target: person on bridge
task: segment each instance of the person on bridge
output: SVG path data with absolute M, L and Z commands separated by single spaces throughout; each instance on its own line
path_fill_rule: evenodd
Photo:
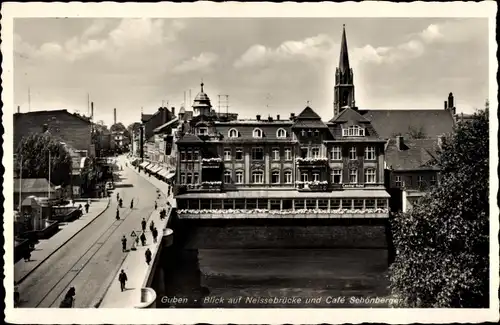
M 147 225 L 145 218 L 143 218 L 141 222 L 142 230 L 144 232 L 146 228 L 146 223 Z
M 152 255 L 152 254 L 149 248 L 148 248 L 145 253 L 146 263 L 149 265 L 151 261 Z
M 71 287 L 66 294 L 64 298 L 61 302 L 59 308 L 73 308 L 74 306 L 74 296 L 76 295 L 76 291 L 74 287 Z
M 121 240 L 122 242 L 122 251 L 125 252 L 126 250 L 126 246 L 127 240 L 125 236 L 124 234 Z
M 158 231 L 156 227 L 155 226 L 152 230 L 152 234 L 154 243 L 158 243 L 157 242 Z
M 126 274 L 122 268 L 120 275 L 119 273 L 119 280 L 122 293 L 125 289 L 125 286 L 126 282 L 128 279 Z
M 143 231 L 140 237 L 140 241 L 141 239 L 142 246 L 145 246 L 146 242 L 146 237 L 144 233 Z
M 150 224 L 150 228 L 149 226 L 151 233 L 155 227 L 153 219 Z

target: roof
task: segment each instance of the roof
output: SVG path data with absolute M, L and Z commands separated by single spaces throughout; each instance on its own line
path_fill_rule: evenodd
M 350 71 L 350 69 L 348 53 L 347 41 L 345 29 L 345 25 L 344 24 L 341 42 L 341 48 L 339 60 L 339 69 L 342 73 L 346 73 Z
M 175 118 L 162 125 L 158 127 L 153 130 L 154 133 L 159 133 L 163 131 L 166 128 L 173 125 L 178 122 L 179 122 L 179 118 L 177 117 L 175 117 Z
M 143 123 L 147 121 L 153 117 L 155 115 L 153 114 L 145 114 L 141 113 L 141 122 Z
M 321 121 L 321 117 L 310 107 L 308 106 L 296 117 L 295 122 L 292 127 L 295 128 L 327 128 L 327 126 Z
M 57 110 L 46 110 L 32 111 L 24 113 L 15 113 L 13 117 L 18 118 L 24 116 L 31 116 L 46 115 L 65 114 L 76 117 L 77 118 L 87 123 L 91 124 L 90 118 L 86 116 L 78 114 L 79 113 L 71 113 L 66 110 L 68 109 L 61 109 Z
M 358 141 L 362 138 L 362 141 L 368 140 L 381 139 L 376 129 L 369 120 L 364 117 L 356 110 L 350 107 L 347 107 L 337 116 L 328 122 L 328 125 L 331 133 L 335 139 L 344 140 L 354 141 Z M 350 126 L 359 125 L 365 129 L 365 135 L 362 137 L 347 137 L 343 136 L 342 129 Z
M 439 136 L 453 131 L 454 121 L 453 117 L 450 111 L 442 109 L 432 109 L 434 110 L 421 109 L 405 110 L 394 109 L 390 110 L 365 110 L 358 112 L 372 122 L 371 123 L 380 137 L 387 139 L 395 137 L 397 135 L 408 135 L 413 130 L 421 130 L 427 138 L 436 138 Z
M 308 106 L 295 118 L 300 119 L 308 119 L 321 120 L 321 117 L 310 107 Z
M 224 141 L 234 141 L 238 142 L 256 140 L 261 142 L 283 140 L 288 143 L 292 140 L 291 133 L 292 135 L 291 127 L 292 123 L 281 123 L 281 120 L 277 123 L 273 122 L 261 122 L 235 123 L 228 122 L 220 123 L 216 123 L 216 128 L 218 133 L 222 134 Z M 257 139 L 253 137 L 253 131 L 257 128 L 263 131 L 262 138 Z M 229 138 L 229 129 L 236 129 L 238 133 L 238 138 Z M 286 138 L 277 138 L 277 131 L 280 129 L 284 129 L 286 133 Z
M 49 183 L 47 179 L 43 178 L 24 178 L 20 179 L 18 178 L 14 178 L 14 192 L 19 194 L 20 187 L 23 193 L 41 193 L 48 192 Z M 54 185 L 51 183 L 51 189 L 54 190 Z
M 193 134 L 187 133 L 189 134 L 185 134 L 182 138 L 177 141 L 177 143 L 203 143 L 203 141 L 197 136 Z
M 396 139 L 389 139 L 385 155 L 387 166 L 395 171 L 400 170 L 422 170 L 437 169 L 434 163 L 438 148 L 437 145 L 437 139 L 403 139 L 403 150 L 399 150 Z
M 292 198 L 387 198 L 391 196 L 383 189 L 377 189 L 369 190 L 365 189 L 361 190 L 357 189 L 328 192 L 299 192 L 295 190 L 265 190 L 235 191 L 231 191 L 220 193 L 201 192 L 193 193 L 187 193 L 176 196 L 176 199 L 183 198 L 212 198 L 216 199 L 221 198 L 227 199 L 250 198 L 285 198 L 283 199 Z
M 350 121 L 365 123 L 370 122 L 368 119 L 363 116 L 358 112 L 352 108 L 348 107 L 343 110 L 340 114 L 330 120 L 329 123 L 342 123 Z

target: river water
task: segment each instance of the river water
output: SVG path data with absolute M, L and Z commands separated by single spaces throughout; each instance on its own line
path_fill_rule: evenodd
M 342 308 L 359 307 L 388 307 L 387 300 L 382 299 L 388 296 L 387 265 L 387 249 L 358 249 L 280 248 L 258 249 L 224 249 L 185 249 L 178 251 L 166 249 L 162 252 L 160 264 L 156 272 L 153 286 L 158 295 L 157 308 L 286 308 L 314 307 Z

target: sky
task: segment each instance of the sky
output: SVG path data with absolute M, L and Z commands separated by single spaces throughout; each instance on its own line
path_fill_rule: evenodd
M 488 96 L 488 20 L 483 18 L 191 18 L 184 19 L 160 18 L 121 19 L 117 18 L 16 18 L 14 22 L 14 104 L 24 112 L 38 110 L 66 109 L 88 115 L 88 93 L 94 104 L 95 121 L 103 120 L 106 125 L 113 124 L 113 108 L 117 108 L 117 120 L 127 125 L 140 119 L 141 112 L 153 114 L 162 104 L 179 109 L 184 100 L 184 92 L 193 99 L 200 90 L 201 80 L 215 110 L 219 110 L 218 95 L 229 95 L 229 111 L 236 113 L 242 118 L 255 118 L 256 114 L 288 117 L 292 112 L 298 114 L 308 104 L 326 121 L 333 116 L 334 67 L 338 66 L 342 28 L 345 23 L 351 67 L 354 73 L 356 104 L 363 109 L 441 108 L 450 91 L 454 93 L 457 112 L 470 113 L 483 106 Z

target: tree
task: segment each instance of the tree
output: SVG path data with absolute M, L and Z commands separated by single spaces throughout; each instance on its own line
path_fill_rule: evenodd
M 124 135 L 128 137 L 129 137 L 129 133 L 126 127 L 120 122 L 114 124 L 110 127 L 110 131 L 113 132 L 124 132 Z
M 49 179 L 49 151 L 50 153 L 50 181 L 55 185 L 69 185 L 71 181 L 72 160 L 70 154 L 60 142 L 47 133 L 32 134 L 23 138 L 16 149 L 16 154 L 18 159 L 22 159 L 22 178 L 44 178 Z M 16 163 L 15 170 L 19 172 L 20 166 Z
M 133 134 L 141 127 L 141 123 L 139 122 L 134 122 L 127 126 L 127 131 L 128 129 L 129 134 Z
M 489 295 L 489 202 L 488 198 L 489 180 L 489 132 L 488 109 L 476 113 L 471 121 L 458 125 L 451 137 L 445 140 L 437 158 L 437 163 L 441 170 L 441 181 L 408 212 L 391 217 L 394 245 L 396 252 L 396 258 L 390 269 L 391 288 L 394 295 L 402 299 L 399 307 L 456 307 L 479 308 L 488 307 Z

